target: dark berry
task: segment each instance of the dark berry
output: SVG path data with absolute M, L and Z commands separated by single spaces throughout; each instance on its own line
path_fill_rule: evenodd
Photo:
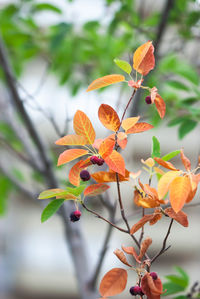
M 80 178 L 84 181 L 86 181 L 90 180 L 90 176 L 91 177 L 89 172 L 86 170 L 82 170 L 80 173 Z
M 97 162 L 98 167 L 99 166 L 102 166 L 104 163 L 104 159 L 100 158 L 99 158 Z
M 75 222 L 79 220 L 81 215 L 81 212 L 78 210 L 75 211 L 70 214 L 70 220 L 73 222 Z
M 154 280 L 155 280 L 159 277 L 158 276 L 156 272 L 151 272 L 150 275 L 153 279 Z
M 152 104 L 151 97 L 149 96 L 148 95 L 145 99 L 146 103 L 148 104 Z
M 142 292 L 141 286 L 140 288 L 137 284 L 136 286 L 131 287 L 130 290 L 131 295 L 136 296 L 137 295 L 141 295 L 141 296 L 145 294 Z
M 90 159 L 91 163 L 93 164 L 97 164 L 97 163 L 99 159 L 97 156 L 92 156 Z

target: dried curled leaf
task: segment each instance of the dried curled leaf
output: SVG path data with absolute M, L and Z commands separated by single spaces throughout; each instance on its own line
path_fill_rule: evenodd
M 133 256 L 135 258 L 136 262 L 141 263 L 140 259 L 139 259 L 135 249 L 133 248 L 135 247 L 126 247 L 122 245 L 122 248 L 124 252 L 128 254 Z
M 127 282 L 127 271 L 121 268 L 114 268 L 107 272 L 101 281 L 99 291 L 101 295 L 101 296 L 105 297 L 106 296 L 113 296 L 121 293 L 125 289 Z
M 186 171 L 190 171 L 191 169 L 191 163 L 189 159 L 185 156 L 183 151 L 182 148 L 180 154 L 181 152 L 181 159 L 184 166 L 186 170 Z
M 160 296 L 163 292 L 163 288 L 162 283 L 159 277 L 155 280 L 150 276 L 150 273 L 146 273 L 143 277 L 141 281 L 141 287 L 143 292 L 148 298 L 149 299 L 160 299 Z
M 153 219 L 154 215 L 152 214 L 148 214 L 150 215 L 146 215 L 141 218 L 143 219 L 141 219 L 136 223 L 133 225 L 130 231 L 131 234 L 133 234 L 139 230 L 141 228 L 148 222 Z
M 109 85 L 124 81 L 125 81 L 125 77 L 121 75 L 117 74 L 114 74 L 110 75 L 104 76 L 93 81 L 89 86 L 87 90 L 87 92 L 90 91 L 104 87 L 108 86 Z
M 142 242 L 140 250 L 140 253 L 138 257 L 140 260 L 142 259 L 149 247 L 152 243 L 152 239 L 148 237 L 149 238 L 147 238 Z
M 154 52 L 154 48 L 151 41 L 148 41 L 148 42 L 140 46 L 135 52 L 133 58 L 133 68 L 138 72 L 144 76 L 148 74 L 150 70 L 151 70 L 154 68 L 155 64 Z
M 116 249 L 114 252 L 114 253 L 118 258 L 121 262 L 130 267 L 131 267 L 133 266 L 129 264 L 124 253 L 120 249 Z
M 172 218 L 183 226 L 185 227 L 189 227 L 187 226 L 189 225 L 187 215 L 182 211 L 177 212 L 179 213 L 175 213 L 175 211 L 170 207 L 168 208 L 167 208 L 163 211 L 171 218 Z

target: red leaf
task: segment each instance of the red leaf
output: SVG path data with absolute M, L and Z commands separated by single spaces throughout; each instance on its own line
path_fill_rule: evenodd
M 108 185 L 101 183 L 97 184 L 94 184 L 87 187 L 84 191 L 84 196 L 92 197 L 100 194 L 104 192 L 111 187 L 108 186 Z
M 119 130 L 120 126 L 120 121 L 119 117 L 117 113 L 111 106 L 104 104 L 103 104 L 99 107 L 98 114 L 99 119 L 104 126 L 108 129 L 112 131 L 116 132 Z
M 102 297 L 103 296 L 113 296 L 119 294 L 124 291 L 125 288 L 127 283 L 127 271 L 123 269 L 119 268 L 113 268 L 113 269 L 106 273 L 102 280 L 101 281 L 99 291 Z
M 139 133 L 149 130 L 155 127 L 153 126 L 152 125 L 145 122 L 140 122 L 142 123 L 137 123 L 131 128 L 126 131 L 126 134 Z
M 110 169 L 122 175 L 123 176 L 125 176 L 125 163 L 123 158 L 118 152 L 114 150 L 111 155 L 108 156 L 105 160 L 106 164 L 108 165 Z
M 183 226 L 186 227 L 188 227 L 189 223 L 188 225 L 188 220 L 187 215 L 182 211 L 177 212 L 179 213 L 175 213 L 175 212 L 172 208 L 168 207 L 170 208 L 167 208 L 163 211 L 171 218 L 172 218 Z
M 150 276 L 150 273 L 146 273 L 143 277 L 141 281 L 141 287 L 143 292 L 148 298 L 149 299 L 160 299 L 160 296 L 163 292 L 163 288 L 162 283 L 159 277 L 155 280 Z
M 108 75 L 97 79 L 92 82 L 89 86 L 87 90 L 87 92 L 90 91 L 104 87 L 109 85 L 123 81 L 125 81 L 125 77 L 121 75 L 117 74 L 111 74 L 113 75 Z
M 74 119 L 73 121 L 74 129 L 77 135 L 81 135 L 84 136 L 89 144 L 93 144 L 95 139 L 95 131 L 90 120 L 85 113 L 79 110 L 75 113 Z
M 148 74 L 149 72 L 149 71 L 153 69 L 155 65 L 155 60 L 153 52 L 154 52 L 154 48 L 151 41 L 148 41 L 148 42 L 140 46 L 135 52 L 133 58 L 133 68 L 138 72 L 144 76 Z
M 88 151 L 83 149 L 70 149 L 65 151 L 59 156 L 57 166 L 59 166 L 63 164 L 67 163 L 75 159 L 84 155 L 88 154 Z
M 163 118 L 165 114 L 166 110 L 166 106 L 164 101 L 160 95 L 158 94 L 157 94 L 155 99 L 154 102 L 156 106 L 158 112 L 161 118 Z

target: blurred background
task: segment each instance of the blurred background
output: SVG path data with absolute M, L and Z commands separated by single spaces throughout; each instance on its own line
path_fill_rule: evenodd
M 145 84 L 151 87 L 156 86 L 166 103 L 167 109 L 165 118 L 161 121 L 154 107 L 145 103 L 146 91 L 139 92 L 128 112 L 130 116 L 141 115 L 141 119 L 155 125 L 154 129 L 141 134 L 130 136 L 128 145 L 124 152 L 127 169 L 137 172 L 142 166 L 140 160 L 150 157 L 152 136 L 156 136 L 160 142 L 162 155 L 183 147 L 185 153 L 191 160 L 194 169 L 197 164 L 200 147 L 199 122 L 200 118 L 200 88 L 199 84 L 200 62 L 200 1 L 196 0 L 57 0 L 18 0 L 14 1 L 0 0 L 0 207 L 0 299 L 67 298 L 86 298 L 80 292 L 95 273 L 105 237 L 111 235 L 105 251 L 106 255 L 96 281 L 97 285 L 106 271 L 120 264 L 112 252 L 122 244 L 133 245 L 121 232 L 110 232 L 105 223 L 84 211 L 80 222 L 72 224 L 68 221 L 70 212 L 74 207 L 69 204 L 61 211 L 61 215 L 55 215 L 42 225 L 40 219 L 42 210 L 49 201 L 40 202 L 36 199 L 43 189 L 66 186 L 69 168 L 74 164 L 57 169 L 56 164 L 59 153 L 63 150 L 54 143 L 61 136 L 73 133 L 73 116 L 77 109 L 84 111 L 91 120 L 100 139 L 108 133 L 99 122 L 97 115 L 99 105 L 103 103 L 111 105 L 121 115 L 131 94 L 130 88 L 124 84 L 119 84 L 97 91 L 86 93 L 87 86 L 96 78 L 113 73 L 123 73 L 113 62 L 114 57 L 132 62 L 132 55 L 137 47 L 148 40 L 152 40 L 155 47 L 156 67 L 147 77 Z M 174 272 L 173 266 L 179 266 L 187 272 L 190 278 L 190 288 L 199 278 L 200 256 L 199 219 L 198 193 L 193 202 L 194 206 L 186 207 L 184 211 L 188 214 L 189 227 L 185 228 L 175 223 L 168 242 L 172 246 L 155 264 L 152 270 L 158 272 L 163 281 L 165 276 Z M 153 244 L 150 250 L 151 257 L 159 250 L 168 226 L 168 219 L 164 219 L 154 227 L 145 226 L 146 234 L 153 238 Z M 133 204 L 133 185 L 129 183 L 122 183 L 123 201 L 129 215 L 135 214 L 136 208 Z M 88 206 L 105 215 L 109 214 L 98 197 L 88 201 Z M 116 198 L 116 189 L 112 186 L 109 196 L 113 202 Z M 128 288 L 135 284 L 135 274 L 133 273 L 128 283 Z M 132 224 L 139 219 L 139 215 L 128 218 Z M 143 183 L 148 180 L 144 170 L 141 177 Z M 173 161 L 180 168 L 180 158 L 176 157 Z M 123 298 L 130 298 L 129 291 L 123 293 Z M 88 298 L 98 298 L 94 293 Z M 118 211 L 115 219 L 121 218 Z

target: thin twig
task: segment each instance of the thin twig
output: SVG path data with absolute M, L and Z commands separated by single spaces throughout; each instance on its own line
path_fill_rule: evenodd
M 82 203 L 83 208 L 84 208 L 89 212 L 93 214 L 97 217 L 103 220 L 108 223 L 112 226 L 121 231 L 125 233 L 129 233 L 129 231 L 124 229 L 120 227 L 119 227 L 113 223 L 112 223 L 107 219 L 102 216 L 96 212 L 92 210 L 85 205 L 85 203 Z
M 163 245 L 161 249 L 151 260 L 151 264 L 161 255 L 166 251 L 166 244 L 168 238 L 170 233 L 171 229 L 174 219 L 171 219 L 167 233 L 163 241 Z M 167 248 L 168 250 L 169 248 L 169 247 Z

